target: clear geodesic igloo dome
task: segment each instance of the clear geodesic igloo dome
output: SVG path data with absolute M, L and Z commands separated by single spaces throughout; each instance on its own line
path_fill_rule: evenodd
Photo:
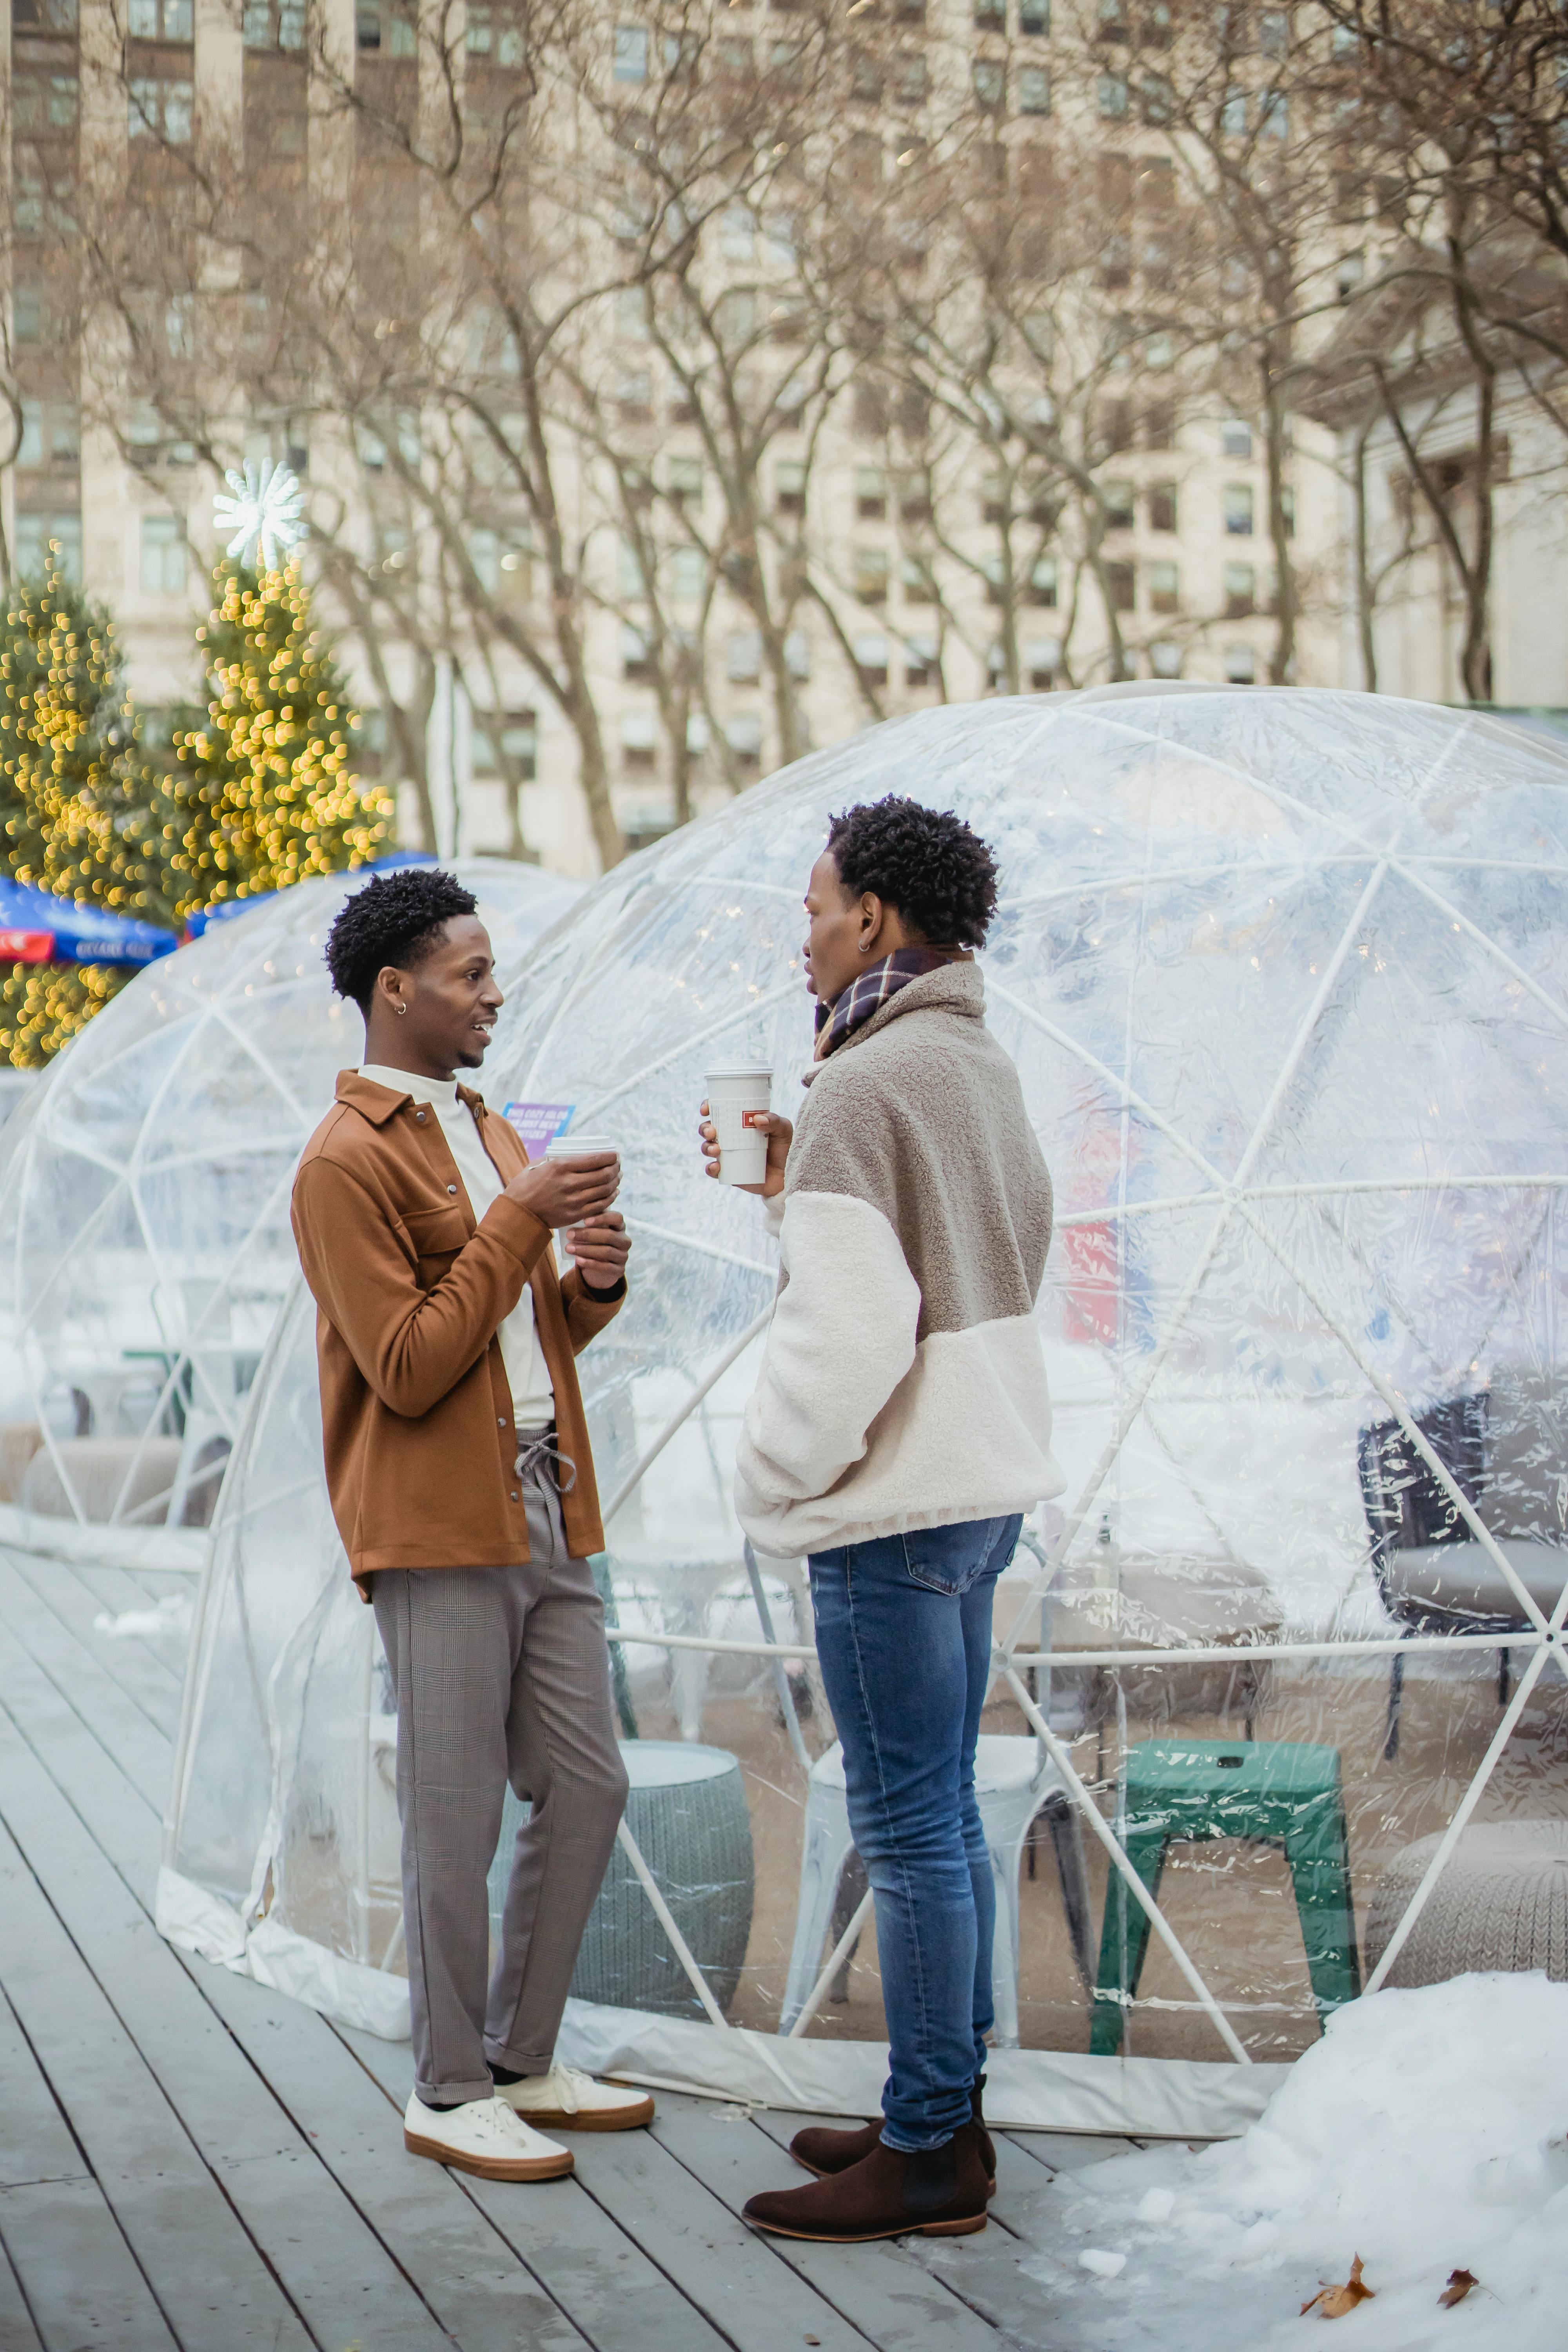
M 750 1554 L 729 1499 L 734 1443 L 776 1286 L 776 1255 L 757 1202 L 704 1180 L 694 1129 L 710 1065 L 763 1058 L 787 1112 L 812 1047 L 799 900 L 830 811 L 895 790 L 964 814 L 998 854 L 1002 905 L 984 958 L 989 1024 L 1015 1057 L 1057 1190 L 1057 1228 L 1038 1311 L 1068 1491 L 1037 1512 L 997 1593 L 995 1671 L 983 1727 L 978 1785 L 998 1886 L 998 2050 L 987 2098 L 1009 2122 L 1195 2135 L 1236 2128 L 1335 2005 L 1373 1984 L 1452 1971 L 1426 1897 L 1500 1822 L 1531 1852 L 1568 1816 L 1568 1711 L 1558 1634 L 1568 1581 L 1564 1183 L 1568 1179 L 1568 755 L 1490 719 L 1352 694 L 1128 688 L 923 712 L 804 761 L 605 877 L 526 965 L 484 1079 L 492 1098 L 554 1106 L 620 1144 L 634 1255 L 627 1307 L 581 1360 L 607 1528 L 603 1573 L 633 1801 L 567 2012 L 574 2061 L 761 2101 L 872 2112 L 885 2051 L 875 1946 L 811 1639 L 804 1564 Z M 167 1932 L 359 2023 L 405 2030 L 390 1685 L 325 1507 L 310 1303 L 298 1294 L 278 1326 L 224 1495 L 194 1652 L 159 1916 Z
M 138 975 L 53 1065 L 0 1139 L 0 1538 L 96 1561 L 198 1567 L 214 1504 L 264 1341 L 298 1265 L 289 1219 L 291 1172 L 301 1146 L 331 1102 L 337 1072 L 363 1053 L 360 1016 L 333 995 L 321 957 L 327 930 L 342 901 L 367 877 L 352 873 L 307 880 L 209 927 L 201 937 Z M 503 978 L 577 895 L 578 886 L 510 861 L 475 858 L 454 868 L 477 893 Z

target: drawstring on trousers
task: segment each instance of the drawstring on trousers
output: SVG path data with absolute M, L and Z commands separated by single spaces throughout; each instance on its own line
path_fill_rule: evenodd
M 575 1486 L 576 1473 L 574 1462 L 560 1451 L 556 1425 L 551 1423 L 539 1429 L 517 1432 L 518 1448 L 516 1470 L 520 1479 L 549 1464 L 553 1464 L 555 1481 L 559 1494 L 570 1494 Z

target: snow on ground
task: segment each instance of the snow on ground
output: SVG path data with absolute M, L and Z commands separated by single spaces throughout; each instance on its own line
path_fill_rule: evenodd
M 1324 2352 L 1561 2352 L 1568 2343 L 1568 1983 L 1504 1973 L 1468 1976 L 1415 1991 L 1385 1990 L 1341 2011 L 1245 2137 L 1199 2152 L 1161 2147 L 1059 2177 L 1045 2200 L 1061 2232 L 1030 2264 L 1060 2352 L 1261 2352 L 1310 2345 L 1323 2324 L 1334 2327 Z M 1344 2282 L 1358 2254 L 1373 2297 L 1337 2320 L 1299 2315 L 1322 2282 Z M 1437 2299 L 1457 2269 L 1479 2282 L 1460 2303 L 1444 2309 Z

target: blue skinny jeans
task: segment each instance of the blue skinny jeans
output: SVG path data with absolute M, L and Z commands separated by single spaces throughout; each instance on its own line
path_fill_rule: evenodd
M 985 2064 L 985 2038 L 991 2030 L 994 1886 L 973 1788 L 976 1739 L 988 1678 L 994 1580 L 1012 1557 L 1022 1524 L 1018 1516 L 942 1526 L 811 1555 L 809 1567 L 820 1666 L 844 1753 L 849 1825 L 872 1888 L 891 2070 L 883 2095 L 884 2144 L 908 2154 L 942 2146 L 970 2117 L 973 2085 Z

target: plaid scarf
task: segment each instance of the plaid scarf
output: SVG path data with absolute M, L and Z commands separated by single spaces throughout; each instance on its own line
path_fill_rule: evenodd
M 927 947 L 915 946 L 898 950 L 865 969 L 829 1003 L 818 1000 L 816 1008 L 816 1037 L 813 1060 L 824 1061 L 876 1014 L 884 1003 L 909 982 L 955 960 L 950 955 Z

